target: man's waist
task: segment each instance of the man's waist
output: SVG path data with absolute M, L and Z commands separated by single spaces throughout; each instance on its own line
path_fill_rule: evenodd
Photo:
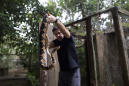
M 73 72 L 80 67 L 78 65 L 74 67 L 69 68 L 71 67 L 67 68 L 69 67 L 65 68 L 61 68 L 60 71 L 65 72 Z

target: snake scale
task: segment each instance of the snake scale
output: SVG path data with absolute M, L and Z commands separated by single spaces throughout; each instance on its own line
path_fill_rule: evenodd
M 39 32 L 39 56 L 40 60 L 39 58 L 40 62 L 40 69 L 47 70 L 48 70 L 54 67 L 56 63 L 56 61 L 54 57 L 54 54 L 57 50 L 57 48 L 53 49 L 53 50 L 50 55 L 49 51 L 48 40 L 47 34 L 48 26 L 49 25 L 46 20 L 46 18 L 50 15 L 48 14 L 43 12 L 39 14 L 42 15 L 43 18 Z M 48 57 L 51 57 L 51 64 L 48 65 L 46 61 L 47 58 L 48 60 Z

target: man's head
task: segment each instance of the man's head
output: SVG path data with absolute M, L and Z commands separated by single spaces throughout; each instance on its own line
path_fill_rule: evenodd
M 52 31 L 55 36 L 56 36 L 57 40 L 61 41 L 64 37 L 63 33 L 61 33 L 61 31 L 56 27 L 54 27 Z

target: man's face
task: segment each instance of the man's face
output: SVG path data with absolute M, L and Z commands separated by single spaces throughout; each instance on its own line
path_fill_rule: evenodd
M 57 39 L 57 40 L 61 41 L 64 37 L 64 35 L 59 31 L 61 30 L 56 30 L 53 32 Z

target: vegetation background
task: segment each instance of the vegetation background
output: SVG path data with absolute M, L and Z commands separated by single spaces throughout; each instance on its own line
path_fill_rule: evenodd
M 21 64 L 22 64 L 29 70 L 28 72 L 28 76 L 34 86 L 38 85 L 38 76 L 39 78 L 38 72 L 40 72 L 36 70 L 38 70 L 38 29 L 39 23 L 41 20 L 41 18 L 39 14 L 39 11 L 44 11 L 48 12 L 49 11 L 52 15 L 56 16 L 65 24 L 67 24 L 78 19 L 80 19 L 99 11 L 102 10 L 116 6 L 120 7 L 118 8 L 123 8 L 129 11 L 129 0 L 46 0 L 39 0 L 41 1 L 35 0 L 1 0 L 0 3 L 0 51 L 0 55 L 5 54 L 14 54 L 19 55 L 21 59 L 25 59 L 24 60 Z M 69 27 L 68 28 L 75 38 L 75 42 L 77 47 L 78 54 L 81 70 L 82 86 L 85 86 L 85 53 L 83 45 L 84 41 L 82 37 L 86 35 L 85 30 L 83 23 L 81 23 L 81 24 Z M 0 60 L 1 62 L 1 57 Z

